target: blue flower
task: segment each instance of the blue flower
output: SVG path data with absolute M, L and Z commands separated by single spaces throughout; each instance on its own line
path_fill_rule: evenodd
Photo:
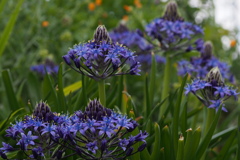
M 133 149 L 133 145 L 140 142 L 144 142 L 148 135 L 147 132 L 140 131 L 136 136 L 132 136 L 131 133 L 138 125 L 136 121 L 105 107 L 102 106 L 99 101 L 95 100 L 89 102 L 88 106 L 86 107 L 85 111 L 77 111 L 72 115 L 68 115 L 52 113 L 49 106 L 42 102 L 36 105 L 33 115 L 25 117 L 23 121 L 19 121 L 14 124 L 8 129 L 6 130 L 8 135 L 16 142 L 15 144 L 20 147 L 15 148 L 3 142 L 3 146 L 0 150 L 0 156 L 7 158 L 5 153 L 17 150 L 24 151 L 26 158 L 39 159 L 37 158 L 45 157 L 47 153 L 51 158 L 56 159 L 65 158 L 72 155 L 65 155 L 64 152 L 70 150 L 83 159 L 91 158 L 94 159 L 125 159 L 126 157 L 141 151 L 145 148 L 146 144 L 145 144 L 140 148 Z M 54 115 L 54 117 L 46 121 L 47 115 Z M 13 130 L 14 132 L 10 134 Z
M 184 76 L 187 72 L 188 73 L 195 77 L 200 78 L 205 78 L 207 74 L 212 68 L 217 67 L 221 70 L 221 73 L 224 79 L 228 79 L 229 81 L 233 83 L 234 81 L 234 80 L 233 76 L 230 71 L 230 67 L 227 63 L 223 62 L 220 61 L 220 60 L 213 56 L 212 51 L 212 44 L 208 42 L 207 41 L 204 45 L 203 49 L 201 51 L 201 56 L 199 57 L 193 57 L 189 60 L 191 61 L 182 60 L 178 62 L 178 73 L 180 76 Z
M 44 64 L 42 64 L 31 66 L 31 68 L 30 69 L 35 72 L 39 74 L 41 76 L 43 76 L 47 74 L 57 74 L 58 72 L 59 66 L 54 64 L 51 60 L 47 59 Z
M 24 133 L 21 133 L 21 138 L 17 144 L 18 145 L 22 146 L 20 147 L 24 146 L 24 150 L 26 150 L 28 145 L 35 145 L 35 144 L 34 140 L 38 138 L 38 136 L 32 136 L 32 131 L 29 131 L 26 136 Z
M 95 142 L 90 142 L 86 144 L 86 146 L 88 149 L 90 151 L 95 154 L 96 154 L 96 150 L 98 150 L 97 141 L 93 141 Z
M 205 81 L 206 80 L 196 79 L 190 84 L 187 84 L 186 88 L 185 86 L 185 94 L 187 94 L 190 92 L 194 94 L 203 104 L 209 108 L 213 108 L 217 110 L 218 109 L 220 105 L 224 105 L 223 102 L 232 96 L 237 100 L 237 95 L 240 93 L 237 93 L 237 91 L 225 85 L 219 69 L 217 68 L 219 67 L 215 67 L 208 73 L 205 79 L 207 80 Z M 226 112 L 227 112 L 227 109 L 224 107 L 222 107 L 222 110 Z
M 137 75 L 140 71 L 139 69 L 140 65 L 135 65 L 137 62 L 134 53 L 119 43 L 111 42 L 106 29 L 104 26 L 99 26 L 96 30 L 94 35 L 94 39 L 86 43 L 81 43 L 75 46 L 69 50 L 68 54 L 64 55 L 63 58 L 66 63 L 67 64 L 76 71 L 80 73 L 96 80 L 106 79 L 111 76 L 115 76 L 125 74 L 130 74 Z M 127 62 L 131 61 L 128 68 Z

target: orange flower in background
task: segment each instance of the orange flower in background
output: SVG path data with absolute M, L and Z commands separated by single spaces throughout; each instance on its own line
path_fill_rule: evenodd
M 88 4 L 88 7 L 89 11 L 94 11 L 95 9 L 95 3 L 92 2 Z
M 128 18 L 130 18 L 126 15 L 125 14 L 122 18 L 122 20 L 127 21 L 128 21 Z
M 49 26 L 49 22 L 47 21 L 43 21 L 42 23 L 42 27 L 48 27 Z
M 95 0 L 95 4 L 98 6 L 100 6 L 102 4 L 102 0 Z
M 231 40 L 230 45 L 231 47 L 235 47 L 237 42 L 236 40 Z
M 125 5 L 123 6 L 124 10 L 126 10 L 128 12 L 132 11 L 132 7 L 128 6 L 129 5 Z
M 139 1 L 141 0 L 134 0 L 134 3 L 137 8 L 141 8 L 142 6 L 141 2 Z

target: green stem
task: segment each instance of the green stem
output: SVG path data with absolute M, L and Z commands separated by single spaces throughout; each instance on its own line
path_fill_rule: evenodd
M 206 108 L 205 106 L 205 109 L 208 110 L 204 113 L 208 115 L 204 117 L 206 117 L 205 129 L 204 132 L 204 136 L 206 136 L 210 128 L 215 117 L 216 111 L 217 110 L 210 108 Z M 202 158 L 201 156 L 201 160 L 204 160 L 206 156 L 206 152 L 204 152 Z
M 166 63 L 164 71 L 163 87 L 161 98 L 161 100 L 165 99 L 169 94 L 170 83 L 171 67 L 171 59 L 169 55 L 167 55 L 166 58 Z M 167 107 L 167 102 L 166 102 L 161 106 L 160 110 L 160 114 L 159 118 L 161 119 L 163 115 L 166 111 Z
M 99 99 L 102 105 L 106 107 L 106 101 L 105 86 L 105 80 L 100 80 L 99 82 L 98 80 L 98 85 L 99 95 Z
M 212 123 L 216 113 L 216 110 L 211 108 L 207 108 L 207 116 L 205 128 L 204 134 L 206 135 Z

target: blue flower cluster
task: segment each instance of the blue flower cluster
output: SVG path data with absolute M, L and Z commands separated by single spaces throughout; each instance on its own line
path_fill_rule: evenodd
M 199 50 L 200 52 L 201 48 L 202 40 L 197 37 L 203 34 L 203 29 L 197 25 L 195 25 L 189 22 L 184 21 L 183 18 L 180 17 L 177 12 L 177 7 L 176 3 L 169 3 L 166 9 L 165 15 L 162 17 L 154 20 L 146 26 L 146 31 L 148 35 L 159 41 L 162 49 L 166 51 L 180 51 L 178 50 L 184 51 Z
M 42 64 L 31 66 L 30 70 L 31 70 L 37 73 L 41 76 L 43 76 L 47 74 L 45 73 L 52 74 L 57 74 L 58 72 L 59 66 L 54 64 L 51 60 L 47 59 L 44 64 Z
M 221 74 L 218 67 L 215 67 L 209 72 L 206 78 L 206 80 L 196 79 L 190 84 L 187 84 L 186 88 L 185 86 L 185 94 L 193 93 L 203 104 L 209 108 L 213 108 L 217 110 L 221 106 L 219 105 L 224 105 L 223 102 L 231 97 L 234 97 L 236 101 L 239 98 L 237 97 L 239 93 L 234 89 L 231 87 L 225 85 L 221 76 Z M 222 110 L 226 112 L 227 112 L 227 109 L 224 107 L 222 107 Z
M 96 80 L 106 79 L 111 76 L 121 75 L 124 74 L 139 75 L 140 69 L 139 70 L 140 64 L 136 59 L 134 53 L 122 45 L 117 43 L 111 42 L 105 27 L 103 26 L 99 26 L 96 31 L 94 36 L 94 40 L 89 41 L 89 42 L 76 45 L 71 49 L 69 50 L 68 54 L 63 56 L 63 58 L 67 64 L 73 68 L 76 71 L 80 73 Z M 123 67 L 127 68 L 124 72 Z M 130 67 L 126 67 L 128 63 Z
M 230 71 L 230 67 L 227 63 L 223 62 L 222 62 L 214 56 L 212 54 L 212 47 L 208 46 L 211 44 L 207 43 L 206 43 L 204 48 L 202 52 L 200 57 L 192 57 L 190 61 L 184 60 L 179 61 L 178 64 L 178 73 L 180 76 L 184 76 L 187 73 L 194 76 L 195 77 L 202 78 L 200 79 L 205 78 L 209 70 L 217 66 L 221 71 L 221 73 L 224 79 L 226 79 L 233 83 L 234 82 L 234 78 L 233 73 L 232 75 Z M 209 47 L 211 48 L 209 52 Z
M 151 44 L 147 42 L 147 41 L 144 37 L 142 32 L 140 30 L 130 31 L 125 25 L 121 24 L 111 32 L 109 34 L 113 42 L 117 42 L 126 46 L 135 51 L 138 56 L 136 58 L 142 65 L 142 69 L 145 70 L 149 69 L 151 64 L 152 57 L 151 55 L 151 51 L 155 48 Z M 161 63 L 159 64 L 165 63 L 165 58 L 159 55 L 155 55 L 155 56 L 157 63 Z
M 139 30 L 138 29 L 134 31 L 130 31 L 125 25 L 121 24 L 115 29 L 111 32 L 110 31 L 109 35 L 113 42 L 117 42 L 131 48 L 135 48 L 134 47 L 141 50 L 142 51 L 148 51 L 152 49 L 154 47 L 150 44 L 149 44 L 143 36 L 143 33 Z
M 81 111 L 77 111 L 71 116 L 52 113 L 46 103 L 40 102 L 37 106 L 32 116 L 26 116 L 23 121 L 18 121 L 6 130 L 7 134 L 6 136 L 11 138 L 16 141 L 16 148 L 2 141 L 3 146 L 0 150 L 0 154 L 2 158 L 7 159 L 7 153 L 13 151 L 20 150 L 25 153 L 26 158 L 38 159 L 41 158 L 50 158 L 59 159 L 68 157 L 73 155 L 77 155 L 84 159 L 123 159 L 138 152 L 143 150 L 146 146 L 146 142 L 145 140 L 148 135 L 147 133 L 141 131 L 135 136 L 128 134 L 131 132 L 138 126 L 137 122 L 113 111 L 102 106 L 97 100 L 94 100 L 89 103 L 84 112 Z M 66 150 L 72 150 L 74 154 L 70 155 L 66 155 Z M 134 149 L 135 143 L 142 142 L 139 147 Z

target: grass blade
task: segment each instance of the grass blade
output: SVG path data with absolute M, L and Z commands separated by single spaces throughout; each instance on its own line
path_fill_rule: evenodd
M 19 109 L 19 105 L 17 100 L 16 95 L 13 89 L 12 82 L 10 78 L 9 72 L 8 70 L 4 70 L 3 72 L 2 70 L 2 76 L 4 84 L 7 97 L 9 105 L 9 108 L 13 111 Z
M 226 156 L 228 152 L 231 147 L 233 142 L 235 139 L 237 134 L 237 130 L 235 128 L 234 132 L 232 132 L 230 136 L 220 152 L 216 160 L 222 160 L 226 159 Z
M 156 62 L 155 55 L 152 51 L 152 56 L 151 71 L 150 80 L 150 84 L 149 89 L 150 87 L 149 94 L 149 107 L 153 108 L 151 107 L 153 107 L 153 103 L 156 87 L 155 83 L 156 79 Z
M 19 0 L 16 6 L 16 7 L 11 15 L 9 22 L 8 22 L 3 31 L 2 35 L 0 39 L 0 56 L 2 55 L 5 48 L 8 40 L 10 36 L 12 30 L 14 26 L 18 15 L 23 2 L 25 1 L 23 0 Z M 5 3 L 3 2 L 2 2 L 1 5 Z
M 222 105 L 221 105 L 218 110 L 217 114 L 216 114 L 212 123 L 208 131 L 200 145 L 197 151 L 197 154 L 196 159 L 200 159 L 204 153 L 207 149 L 213 134 L 218 122 L 220 115 L 222 111 Z
M 160 139 L 161 135 L 160 132 L 160 128 L 158 124 L 156 122 L 154 126 L 155 130 L 155 136 L 153 150 L 151 155 L 151 159 L 154 160 L 160 159 L 159 149 L 160 147 Z
M 173 124 L 172 127 L 173 136 L 173 140 L 175 155 L 177 151 L 178 141 L 178 136 L 179 138 L 178 134 L 179 120 L 179 115 L 182 99 L 183 92 L 184 90 L 184 86 L 185 86 L 188 75 L 187 73 L 184 77 L 179 90 L 176 104 L 174 108 Z

